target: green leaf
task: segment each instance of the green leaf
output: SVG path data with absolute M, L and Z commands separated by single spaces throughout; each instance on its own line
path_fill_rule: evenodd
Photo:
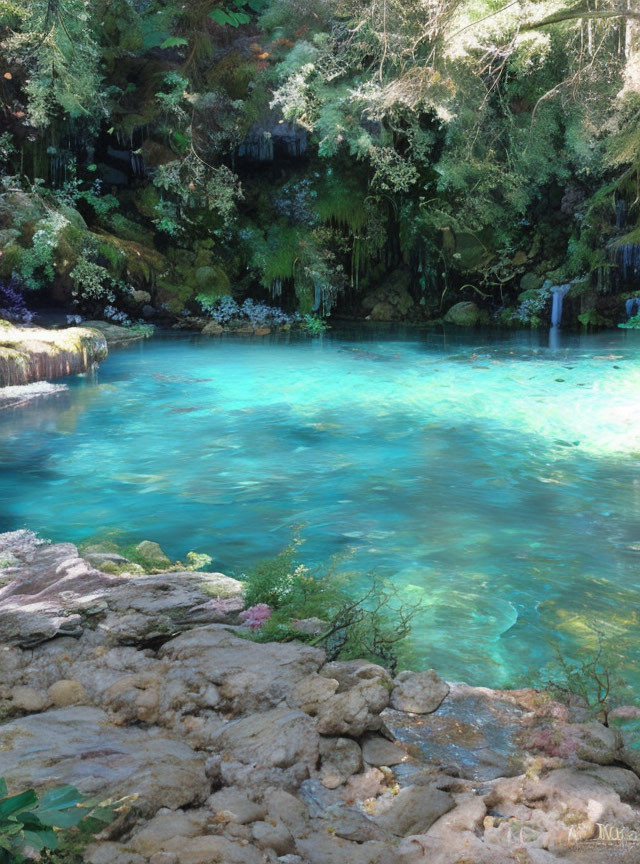
M 182 37 L 169 37 L 163 41 L 159 47 L 162 49 L 166 49 L 179 46 L 188 45 L 188 40 Z
M 0 802 L 0 820 L 6 819 L 7 817 L 28 809 L 34 806 L 38 800 L 35 791 L 31 789 L 17 795 L 5 799 Z
M 218 8 L 211 11 L 209 15 L 213 20 L 221 26 L 224 26 L 233 22 L 225 10 Z
M 235 12 L 234 15 L 239 24 L 245 24 L 250 23 L 251 19 L 249 15 L 244 12 Z
M 49 849 L 54 850 L 58 844 L 58 839 L 54 831 L 49 830 L 35 831 L 31 831 L 25 830 L 24 835 L 25 844 L 33 847 L 38 851 L 45 849 Z

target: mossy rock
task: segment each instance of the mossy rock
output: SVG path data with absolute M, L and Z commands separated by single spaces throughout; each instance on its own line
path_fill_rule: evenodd
M 166 270 L 166 259 L 160 252 L 149 246 L 131 241 L 125 240 L 112 234 L 101 232 L 97 235 L 102 243 L 106 243 L 123 253 L 125 261 L 124 269 L 127 276 L 134 281 L 146 283 L 154 283 L 159 275 Z
M 231 290 L 230 282 L 227 276 L 220 266 L 200 266 L 195 273 L 195 278 L 198 286 L 202 292 L 213 298 L 217 298 L 225 296 L 229 294 Z
M 141 189 L 135 196 L 133 200 L 134 205 L 140 214 L 150 219 L 156 218 L 157 214 L 155 209 L 162 199 L 160 192 L 153 185 L 149 184 L 141 188 Z
M 115 213 L 109 218 L 108 225 L 109 229 L 120 238 L 147 246 L 153 245 L 153 233 L 139 224 L 119 213 Z
M 527 272 L 522 277 L 520 281 L 520 288 L 523 293 L 532 291 L 536 291 L 542 287 L 544 281 L 544 277 L 536 275 L 535 273 Z
M 79 211 L 68 205 L 63 204 L 58 205 L 58 209 L 62 215 L 66 218 L 71 225 L 80 230 L 88 230 L 87 223 Z
M 82 253 L 91 248 L 95 248 L 97 244 L 94 235 L 85 228 L 79 228 L 70 222 L 58 233 L 54 259 L 54 264 L 57 275 L 67 276 L 75 266 Z
M 487 313 L 480 309 L 474 301 L 462 301 L 451 307 L 447 312 L 444 318 L 445 322 L 465 327 L 473 327 L 483 323 L 487 323 L 488 319 Z

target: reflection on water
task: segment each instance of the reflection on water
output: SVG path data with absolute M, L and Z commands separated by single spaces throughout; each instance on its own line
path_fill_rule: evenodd
M 405 593 L 423 596 L 428 606 L 413 634 L 417 662 L 431 664 L 447 677 L 494 685 L 515 680 L 524 670 L 544 664 L 551 656 L 550 639 L 587 648 L 594 638 L 587 622 L 596 618 L 623 645 L 638 638 L 640 474 L 640 339 L 628 330 L 579 339 L 555 335 L 551 348 L 546 334 L 447 335 L 374 329 L 352 333 L 336 332 L 316 340 L 165 338 L 114 352 L 95 379 L 73 379 L 68 390 L 0 413 L 0 530 L 28 526 L 53 539 L 79 541 L 97 531 L 123 530 L 123 539 L 154 539 L 176 559 L 191 549 L 212 554 L 215 566 L 232 574 L 281 549 L 290 539 L 293 526 L 303 525 L 305 559 L 314 563 L 349 551 L 348 569 L 390 575 Z

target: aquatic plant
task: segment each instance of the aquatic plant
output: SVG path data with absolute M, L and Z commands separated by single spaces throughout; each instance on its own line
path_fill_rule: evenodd
M 307 314 L 302 317 L 301 327 L 303 330 L 311 335 L 320 335 L 327 331 L 330 327 L 326 320 L 320 317 L 311 314 Z

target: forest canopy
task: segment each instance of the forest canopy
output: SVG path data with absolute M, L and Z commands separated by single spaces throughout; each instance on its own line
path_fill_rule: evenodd
M 505 321 L 535 319 L 534 308 L 523 311 L 522 289 L 577 279 L 590 293 L 624 289 L 616 251 L 639 241 L 638 198 L 640 83 L 637 30 L 640 12 L 617 3 L 495 2 L 456 0 L 190 0 L 0 0 L 0 162 L 5 190 L 0 201 L 0 275 L 89 311 L 125 308 L 133 291 L 147 290 L 156 308 L 172 316 L 195 314 L 229 295 L 269 300 L 303 312 L 354 311 L 368 294 L 384 305 L 386 290 L 404 297 L 413 317 L 433 318 L 458 299 L 480 300 Z

